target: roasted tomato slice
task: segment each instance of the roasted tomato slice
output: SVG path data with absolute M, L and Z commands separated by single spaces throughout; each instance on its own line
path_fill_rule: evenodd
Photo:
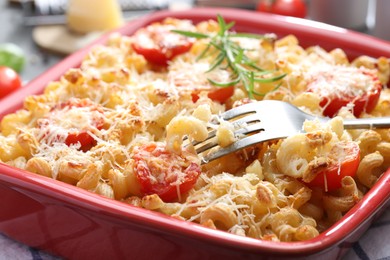
M 309 183 L 307 185 L 311 187 L 322 187 L 326 191 L 332 191 L 337 189 L 341 187 L 341 181 L 345 176 L 349 176 L 353 177 L 356 173 L 360 162 L 360 148 L 356 142 L 351 141 L 349 142 L 342 142 L 338 144 L 333 147 L 329 156 L 334 161 L 323 170 Z
M 133 49 L 139 54 L 143 56 L 148 61 L 154 64 L 163 66 L 167 66 L 168 62 L 178 55 L 188 52 L 192 46 L 194 41 L 193 39 L 173 32 L 170 30 L 177 29 L 176 27 L 170 24 L 153 24 L 143 28 L 139 29 L 134 35 L 134 41 L 132 45 Z
M 323 115 L 326 116 L 331 117 L 335 116 L 340 109 L 348 105 L 352 105 L 353 113 L 357 118 L 363 112 L 371 112 L 375 107 L 379 99 L 382 87 L 381 83 L 373 71 L 364 68 L 360 68 L 339 66 L 324 67 L 326 68 L 309 72 L 310 82 L 307 87 L 307 91 L 316 93 L 320 96 L 321 100 L 320 104 L 323 109 Z
M 134 148 L 132 157 L 134 160 L 134 169 L 138 180 L 141 186 L 141 192 L 144 194 L 158 194 L 163 201 L 173 201 L 192 188 L 196 182 L 201 172 L 200 164 L 197 156 L 191 153 L 184 151 L 180 155 L 167 151 L 164 143 L 151 143 L 140 146 Z
M 207 93 L 208 98 L 221 103 L 225 103 L 234 93 L 235 87 L 234 85 L 225 87 L 215 86 L 210 82 L 210 79 L 219 82 L 227 82 L 231 81 L 230 74 L 226 70 L 218 69 L 211 71 L 209 71 L 210 67 L 209 63 L 198 62 L 191 64 L 190 63 L 184 64 L 173 64 L 170 68 L 167 78 L 168 84 L 175 86 L 180 93 L 191 93 L 193 103 L 197 101 L 202 93 Z
M 105 119 L 102 106 L 93 102 L 88 99 L 82 99 L 72 98 L 65 102 L 59 104 L 52 108 L 48 116 L 37 121 L 42 133 L 41 140 L 45 140 L 47 143 L 62 142 L 69 146 L 75 144 L 80 144 L 80 149 L 86 151 L 94 145 L 95 141 L 93 137 L 89 133 L 97 129 L 98 130 L 102 129 L 105 122 Z
M 209 98 L 222 104 L 226 102 L 234 93 L 234 86 L 230 86 L 228 87 L 216 87 L 209 91 L 207 95 Z M 192 101 L 195 102 L 199 99 L 199 95 L 198 95 L 195 90 L 191 95 L 192 95 Z

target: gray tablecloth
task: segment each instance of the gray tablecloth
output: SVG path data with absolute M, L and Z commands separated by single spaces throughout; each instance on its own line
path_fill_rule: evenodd
M 375 221 L 368 231 L 363 235 L 359 241 L 352 245 L 352 247 L 349 251 L 343 258 L 343 260 L 369 260 L 390 259 L 390 208 L 388 208 L 379 219 Z M 48 260 L 61 259 L 34 248 L 21 244 L 7 237 L 3 234 L 0 234 L 0 260 L 7 259 L 11 259 L 15 260 L 19 259 L 28 260 Z

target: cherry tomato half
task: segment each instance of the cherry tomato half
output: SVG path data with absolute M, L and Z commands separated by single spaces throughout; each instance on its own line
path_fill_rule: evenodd
M 323 116 L 334 117 L 341 108 L 349 104 L 353 105 L 353 113 L 357 118 L 363 112 L 371 112 L 375 107 L 378 102 L 381 93 L 382 85 L 377 76 L 371 71 L 367 69 L 359 68 L 337 66 L 333 66 L 332 69 L 316 72 L 308 86 L 307 91 L 315 93 L 321 97 L 320 106 L 324 108 L 323 112 Z
M 341 187 L 341 181 L 345 176 L 349 176 L 353 177 L 356 173 L 360 162 L 360 149 L 357 143 L 352 141 L 350 142 L 346 142 L 341 145 L 336 145 L 332 150 L 330 155 L 334 157 L 336 163 L 330 165 L 322 171 L 309 183 L 307 185 L 311 187 L 321 187 L 325 189 L 325 191 L 332 191 L 337 189 Z
M 0 66 L 0 99 L 4 98 L 4 97 L 20 88 L 22 84 L 21 80 L 18 74 L 12 69 L 8 67 L 2 66 Z
M 88 150 L 95 144 L 95 140 L 88 132 L 97 129 L 99 130 L 103 128 L 105 120 L 102 107 L 88 99 L 81 99 L 73 98 L 65 102 L 59 104 L 50 111 L 49 116 L 38 121 L 38 125 L 44 132 L 43 138 L 49 138 L 49 143 L 53 141 L 59 141 L 63 140 L 65 144 L 69 146 L 78 143 L 80 144 L 80 149 L 84 151 Z
M 234 93 L 234 86 L 230 86 L 228 87 L 217 87 L 214 89 L 208 92 L 207 96 L 214 101 L 216 101 L 222 104 L 226 102 Z M 192 94 L 192 101 L 195 102 L 199 99 L 198 93 L 194 92 Z
M 168 62 L 178 55 L 185 53 L 189 51 L 193 44 L 193 40 L 190 38 L 170 31 L 175 28 L 171 25 L 165 24 L 154 24 L 144 28 L 137 31 L 134 36 L 134 42 L 132 46 L 135 52 L 145 57 L 144 58 L 148 61 L 154 64 L 163 66 L 167 66 Z
M 134 148 L 132 157 L 135 161 L 134 168 L 138 180 L 141 186 L 141 192 L 145 194 L 158 194 L 163 201 L 172 201 L 180 197 L 180 195 L 186 192 L 192 188 L 196 182 L 200 174 L 201 170 L 199 162 L 196 161 L 197 156 L 185 151 L 183 151 L 180 155 L 167 151 L 164 143 L 150 143 Z
M 264 12 L 276 14 L 280 15 L 291 16 L 302 18 L 306 18 L 307 9 L 305 3 L 301 0 L 261 0 L 258 4 L 256 9 L 259 11 Z

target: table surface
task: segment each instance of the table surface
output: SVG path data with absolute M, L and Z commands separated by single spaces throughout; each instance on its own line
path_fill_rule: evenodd
M 24 26 L 22 22 L 23 18 L 23 14 L 18 6 L 10 6 L 7 0 L 0 0 L 0 24 L 3 25 L 0 31 L 0 43 L 4 43 L 8 42 L 15 43 L 23 49 L 26 55 L 26 64 L 24 69 L 21 73 L 21 76 L 24 81 L 29 81 L 42 73 L 63 59 L 63 56 L 52 55 L 41 51 L 34 43 L 32 39 L 32 32 L 33 28 L 31 27 Z
M 27 27 L 22 24 L 22 13 L 18 7 L 10 6 L 6 0 L 0 0 L 0 24 L 3 24 L 0 33 L 0 43 L 11 42 L 16 43 L 25 50 L 27 58 L 26 66 L 21 73 L 22 81 L 28 81 L 36 77 L 54 65 L 62 60 L 65 56 L 51 54 L 43 51 L 34 44 L 32 37 L 32 27 Z M 358 242 L 353 245 L 351 249 L 343 259 L 346 260 L 360 259 L 364 260 L 369 259 L 390 259 L 390 246 L 388 242 L 390 239 L 390 207 L 384 213 L 371 227 Z M 36 260 L 41 259 L 45 260 L 58 259 L 59 258 L 33 248 L 29 247 L 11 239 L 0 233 L 0 259 L 32 259 Z

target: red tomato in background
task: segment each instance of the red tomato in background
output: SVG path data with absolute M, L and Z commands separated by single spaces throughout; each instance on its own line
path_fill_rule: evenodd
M 8 67 L 2 66 L 0 66 L 0 99 L 4 98 L 4 97 L 20 88 L 22 84 L 21 80 L 18 74 L 12 69 Z
M 151 143 L 134 148 L 132 157 L 135 161 L 134 169 L 138 180 L 141 186 L 141 192 L 145 194 L 157 194 L 163 200 L 167 202 L 175 200 L 182 194 L 191 189 L 195 184 L 201 172 L 200 164 L 195 161 L 196 156 L 184 151 L 180 155 L 167 151 L 164 143 Z
M 356 173 L 360 162 L 360 148 L 356 142 L 345 142 L 345 143 L 342 149 L 341 156 L 337 156 L 341 153 L 338 151 L 341 147 L 335 147 L 335 149 L 331 152 L 333 156 L 340 159 L 341 161 L 335 164 L 329 165 L 326 169 L 322 171 L 316 176 L 314 180 L 307 184 L 310 187 L 320 187 L 325 189 L 325 191 L 333 191 L 341 187 L 341 181 L 345 176 L 349 176 L 353 177 Z
M 103 112 L 103 108 L 99 105 L 88 99 L 84 99 L 72 98 L 65 102 L 59 104 L 52 109 L 47 117 L 39 120 L 38 125 L 44 132 L 43 138 L 54 135 L 55 141 L 62 140 L 64 139 L 65 144 L 69 146 L 79 143 L 81 151 L 86 151 L 95 145 L 96 141 L 88 132 L 94 129 L 102 129 L 105 122 L 105 118 Z
M 304 1 L 300 0 L 260 0 L 260 1 L 257 6 L 257 10 L 263 12 L 271 13 L 280 15 L 291 16 L 302 18 L 306 18 L 307 9 L 305 4 Z
M 324 108 L 323 115 L 329 117 L 335 116 L 340 109 L 349 104 L 353 104 L 353 113 L 357 118 L 363 112 L 371 112 L 375 107 L 378 102 L 382 88 L 382 85 L 377 76 L 371 71 L 366 69 L 360 68 L 332 67 L 333 68 L 325 71 L 319 71 L 308 85 L 307 91 L 315 93 L 321 97 L 320 106 Z
M 163 66 L 167 66 L 168 62 L 178 55 L 188 52 L 192 46 L 193 42 L 193 39 L 170 31 L 175 28 L 171 25 L 159 24 L 154 24 L 144 28 L 137 31 L 134 36 L 134 41 L 132 45 L 133 49 L 139 54 L 143 56 L 148 61 L 154 64 Z

